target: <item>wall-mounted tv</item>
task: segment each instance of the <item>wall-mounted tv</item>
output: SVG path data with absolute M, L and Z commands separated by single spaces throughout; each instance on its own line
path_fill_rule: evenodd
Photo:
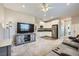
M 17 23 L 17 33 L 30 33 L 34 32 L 34 24 L 22 23 Z

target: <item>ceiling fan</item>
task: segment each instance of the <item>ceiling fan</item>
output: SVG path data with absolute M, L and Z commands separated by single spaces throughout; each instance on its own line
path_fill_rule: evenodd
M 53 7 L 49 7 L 49 4 L 47 3 L 42 3 L 41 5 L 40 3 L 41 9 L 41 11 L 44 12 L 44 17 L 46 17 L 47 13 L 49 10 L 50 9 L 54 8 Z
M 49 9 L 52 9 L 54 7 L 48 7 L 50 6 L 46 3 L 42 3 L 41 6 L 41 10 L 46 13 Z

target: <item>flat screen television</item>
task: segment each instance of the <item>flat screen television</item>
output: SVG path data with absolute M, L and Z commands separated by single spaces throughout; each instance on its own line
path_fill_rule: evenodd
M 34 32 L 34 24 L 22 23 L 17 23 L 17 33 L 30 33 Z

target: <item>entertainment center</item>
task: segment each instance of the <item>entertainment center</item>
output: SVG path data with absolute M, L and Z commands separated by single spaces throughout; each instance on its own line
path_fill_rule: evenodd
M 17 23 L 17 34 L 15 36 L 15 45 L 19 45 L 31 42 L 35 41 L 35 36 L 36 36 L 34 32 L 34 24 L 24 23 Z
M 34 37 L 36 36 L 35 33 L 26 33 L 24 34 L 16 34 L 16 36 L 15 45 L 19 45 L 27 43 L 34 42 L 36 38 Z

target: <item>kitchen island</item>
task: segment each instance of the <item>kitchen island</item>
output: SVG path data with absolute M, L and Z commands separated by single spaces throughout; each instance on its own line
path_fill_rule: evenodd
M 11 54 L 11 47 L 12 41 L 8 39 L 4 40 L 6 39 L 2 40 L 0 40 L 0 56 L 10 56 Z

